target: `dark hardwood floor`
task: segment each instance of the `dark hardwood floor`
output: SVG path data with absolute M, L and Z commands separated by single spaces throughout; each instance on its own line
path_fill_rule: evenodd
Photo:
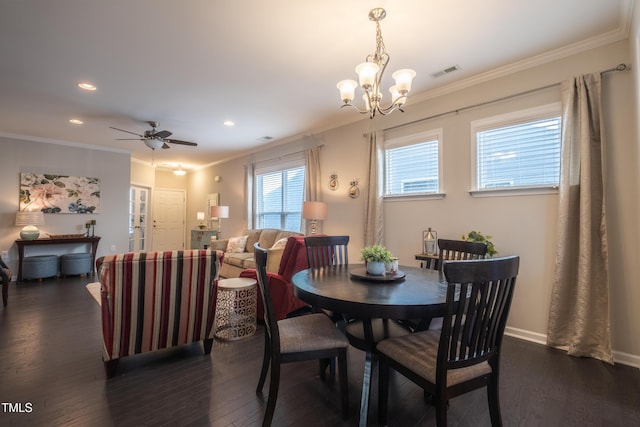
M 210 356 L 203 356 L 201 344 L 123 359 L 116 379 L 105 380 L 102 362 L 100 310 L 84 287 L 92 277 L 10 284 L 8 306 L 0 309 L 0 426 L 260 426 L 266 400 L 255 394 L 262 356 L 263 330 L 261 326 L 253 337 L 233 343 L 216 342 Z M 500 391 L 503 420 L 506 426 L 640 426 L 640 370 L 622 365 L 611 366 L 594 360 L 569 357 L 559 351 L 506 336 L 503 351 Z M 357 426 L 364 353 L 349 348 L 350 419 L 341 421 L 336 383 L 331 380 L 324 383 L 319 380 L 316 362 L 283 365 L 281 386 L 274 421 L 275 426 Z M 389 408 L 391 426 L 435 426 L 434 408 L 423 401 L 422 391 L 399 375 L 392 377 Z M 448 411 L 450 426 L 490 426 L 485 390 L 479 390 L 452 400 Z M 373 388 L 370 421 L 376 425 L 377 390 Z

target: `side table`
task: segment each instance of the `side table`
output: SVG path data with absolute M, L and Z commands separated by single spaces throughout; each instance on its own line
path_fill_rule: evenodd
M 247 278 L 229 278 L 227 279 L 219 279 L 218 284 L 215 320 L 215 337 L 221 340 L 230 341 L 237 340 L 251 336 L 256 330 L 257 283 L 255 279 Z

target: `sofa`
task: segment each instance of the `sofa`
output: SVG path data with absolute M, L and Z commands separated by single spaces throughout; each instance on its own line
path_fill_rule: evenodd
M 103 359 L 107 378 L 114 377 L 120 358 L 201 341 L 202 340 L 205 354 L 209 354 L 213 343 L 218 278 L 224 253 L 220 251 L 202 250 L 172 251 L 117 254 L 100 257 L 96 262 L 101 291 L 101 301 L 103 344 Z
M 253 247 L 256 242 L 259 242 L 260 246 L 268 250 L 268 260 L 267 271 L 277 273 L 279 268 L 281 258 L 288 238 L 292 236 L 302 236 L 302 234 L 278 229 L 252 229 L 243 231 L 241 236 L 233 237 L 228 239 L 212 240 L 209 249 L 214 250 L 219 250 L 224 252 L 224 256 L 220 273 L 220 278 L 232 278 L 239 277 L 241 272 L 246 269 L 255 269 L 255 264 Z
M 282 256 L 278 258 L 279 265 L 276 272 L 267 271 L 268 279 L 268 284 L 275 313 L 277 320 L 281 320 L 285 318 L 290 314 L 309 306 L 294 295 L 291 279 L 294 274 L 301 270 L 308 268 L 308 263 L 306 251 L 305 241 L 303 236 L 291 236 L 287 240 Z M 257 274 L 256 269 L 250 268 L 244 270 L 240 273 L 240 277 L 252 278 L 257 280 Z M 264 310 L 261 296 L 257 300 L 257 318 L 261 321 L 264 317 Z M 267 259 L 269 265 L 271 261 L 269 258 L 270 254 L 268 252 Z

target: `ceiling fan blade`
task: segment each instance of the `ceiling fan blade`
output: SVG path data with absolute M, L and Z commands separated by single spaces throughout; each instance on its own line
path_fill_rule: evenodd
M 144 138 L 119 138 L 121 139 L 117 139 L 115 140 L 131 141 L 135 140 L 136 141 L 140 140 L 144 140 Z
M 110 128 L 116 130 L 127 133 L 139 136 L 139 137 L 143 138 L 143 135 L 141 135 L 137 133 L 122 129 L 117 128 L 115 127 L 111 127 L 110 125 Z
M 162 139 L 164 139 L 172 135 L 172 132 L 165 130 L 151 134 L 155 137 Z
M 167 139 L 164 141 L 171 143 L 184 145 L 191 146 L 197 146 L 197 143 L 186 141 L 179 140 L 173 139 Z

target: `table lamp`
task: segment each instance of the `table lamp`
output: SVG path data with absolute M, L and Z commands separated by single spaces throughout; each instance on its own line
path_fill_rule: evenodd
M 197 220 L 201 222 L 200 223 L 198 226 L 201 230 L 205 228 L 205 223 L 204 225 L 202 221 L 204 221 L 205 217 L 205 212 L 203 212 L 199 211 L 198 213 L 197 211 Z
M 40 211 L 20 211 L 16 213 L 15 226 L 24 226 L 20 232 L 20 238 L 24 240 L 34 240 L 38 238 L 40 233 L 37 227 L 39 225 L 44 225 L 44 214 Z
M 305 201 L 303 204 L 302 218 L 310 220 L 311 224 L 311 234 L 316 234 L 317 228 L 317 222 L 322 220 L 326 220 L 328 216 L 328 207 L 327 203 L 323 202 L 313 201 Z
M 222 235 L 221 234 L 221 219 L 224 218 L 228 218 L 229 216 L 229 206 L 211 206 L 210 213 L 211 218 L 218 218 L 218 236 Z

